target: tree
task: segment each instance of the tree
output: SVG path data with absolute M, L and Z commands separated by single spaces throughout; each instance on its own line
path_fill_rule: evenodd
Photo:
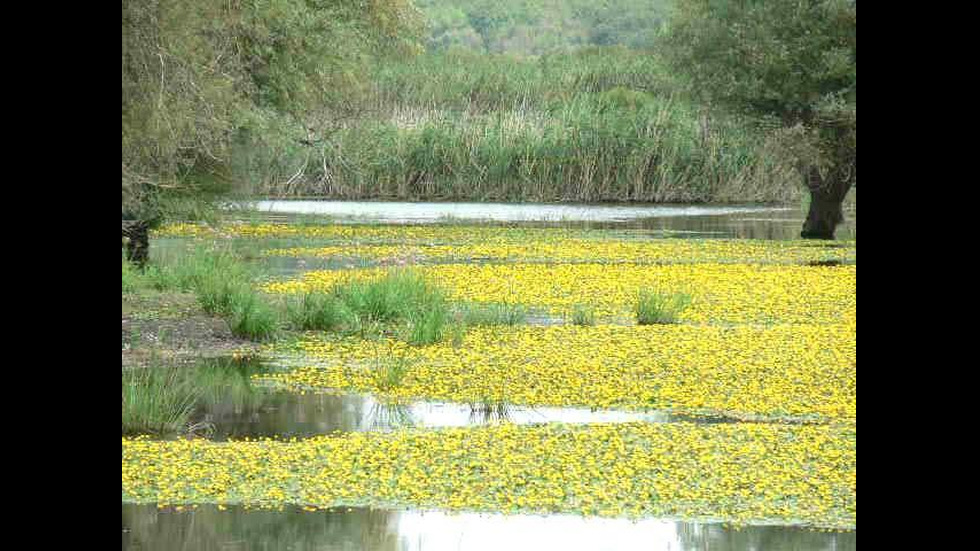
M 270 133 L 291 134 L 290 140 L 307 144 L 336 104 L 347 101 L 362 80 L 367 60 L 389 52 L 417 51 L 422 25 L 421 16 L 409 0 L 233 0 L 218 2 L 191 0 L 123 0 L 122 8 L 122 201 L 123 235 L 129 238 L 127 257 L 141 265 L 146 261 L 148 229 L 171 217 L 197 218 L 213 211 L 214 200 L 227 194 L 251 174 L 234 174 L 234 146 L 244 136 L 257 137 L 245 145 L 259 148 Z
M 810 208 L 801 233 L 802 238 L 832 239 L 837 225 L 843 221 L 842 202 L 847 193 L 856 183 L 856 1 L 845 0 L 681 0 L 665 32 L 665 52 L 668 60 L 680 72 L 687 74 L 693 91 L 707 100 L 748 113 L 777 121 L 781 129 L 778 133 L 785 153 L 791 156 L 810 194 Z

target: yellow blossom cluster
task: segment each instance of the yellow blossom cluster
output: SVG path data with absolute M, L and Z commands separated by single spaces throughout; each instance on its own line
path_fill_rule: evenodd
M 454 300 L 487 303 L 517 303 L 561 313 L 578 304 L 593 306 L 600 317 L 629 317 L 639 289 L 652 288 L 670 293 L 685 292 L 691 295 L 692 303 L 679 317 L 680 321 L 703 323 L 840 323 L 856 319 L 856 266 L 815 267 L 782 265 L 723 264 L 679 264 L 675 265 L 591 264 L 451 264 L 419 267 L 419 272 L 447 290 Z M 351 270 L 327 270 L 306 272 L 298 279 L 266 283 L 262 289 L 274 293 L 298 293 L 313 289 L 328 290 L 338 283 L 356 278 L 377 279 L 388 272 L 383 267 Z
M 453 510 L 490 510 L 510 512 L 576 512 L 588 515 L 637 517 L 650 515 L 719 519 L 735 523 L 780 522 L 846 529 L 856 524 L 856 429 L 848 425 L 799 426 L 745 423 L 716 425 L 631 423 L 621 424 L 519 426 L 508 424 L 468 429 L 406 430 L 389 433 L 355 433 L 288 441 L 243 441 L 218 443 L 201 440 L 158 441 L 122 439 L 122 493 L 124 502 L 157 502 L 162 506 L 195 503 L 243 504 L 264 507 L 292 504 L 313 508 L 360 504 L 432 507 Z
M 165 226 L 154 231 L 156 237 L 204 237 L 221 235 L 234 237 L 262 239 L 267 238 L 293 238 L 335 240 L 346 242 L 377 243 L 381 242 L 420 243 L 431 244 L 447 242 L 457 243 L 495 241 L 514 241 L 528 238 L 538 240 L 572 235 L 582 231 L 563 228 L 545 228 L 499 227 L 483 225 L 385 225 L 359 224 L 333 224 L 311 225 L 264 223 L 257 224 L 231 223 L 215 227 L 196 224 L 178 223 Z
M 325 257 L 357 258 L 375 260 L 396 257 L 408 257 L 420 262 L 493 261 L 566 263 L 571 262 L 659 264 L 676 263 L 769 263 L 856 262 L 856 247 L 824 247 L 798 241 L 729 240 L 709 239 L 687 240 L 626 240 L 571 238 L 540 239 L 437 245 L 404 244 L 400 245 L 376 245 L 353 242 L 321 247 L 300 247 L 268 250 L 266 254 L 272 256 Z
M 532 405 L 668 410 L 686 413 L 720 414 L 743 419 L 855 420 L 856 416 L 856 328 L 852 325 L 720 326 L 679 325 L 635 326 L 602 325 L 591 327 L 570 325 L 472 328 L 458 347 L 449 342 L 416 348 L 397 340 L 369 341 L 353 338 L 309 337 L 297 343 L 303 357 L 327 364 L 264 375 L 260 378 L 294 389 L 342 389 L 383 394 L 396 399 L 428 399 L 475 403 L 485 401 Z M 408 365 L 401 381 L 393 388 L 382 388 L 378 372 L 390 357 Z

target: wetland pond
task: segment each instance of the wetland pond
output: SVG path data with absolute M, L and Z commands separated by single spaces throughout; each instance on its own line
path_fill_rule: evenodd
M 468 203 L 424 203 L 279 200 L 254 202 L 254 209 L 268 216 L 285 215 L 312 215 L 334 217 L 347 223 L 422 224 L 451 222 L 486 223 L 521 223 L 531 225 L 587 226 L 594 228 L 623 228 L 649 230 L 662 236 L 768 239 L 798 239 L 805 214 L 799 207 L 760 205 L 615 205 Z M 856 211 L 845 211 L 845 221 L 837 229 L 836 238 L 843 240 L 856 238 Z
M 152 503 L 124 503 L 122 507 L 123 549 L 195 549 L 390 550 L 577 549 L 590 550 L 621 549 L 743 551 L 832 551 L 856 549 L 856 530 L 840 532 L 816 530 L 785 521 L 769 525 L 732 526 L 718 519 L 604 518 L 568 514 L 454 513 L 406 508 L 340 507 L 310 511 L 294 506 L 268 510 L 229 504 L 220 508 L 210 503 L 161 508 Z M 394 405 L 369 394 L 293 392 L 252 383 L 252 375 L 289 368 L 267 363 L 240 368 L 231 392 L 215 394 L 195 405 L 195 437 L 218 441 L 267 437 L 287 439 L 341 433 L 476 426 L 503 423 L 522 425 L 544 424 L 730 422 L 720 418 L 696 418 L 659 411 L 640 412 L 596 409 L 416 401 Z M 800 208 L 751 205 L 716 206 L 556 205 L 536 204 L 406 203 L 310 201 L 258 201 L 255 206 L 270 221 L 294 220 L 305 215 L 322 215 L 343 223 L 403 224 L 462 223 L 535 227 L 550 226 L 621 230 L 631 238 L 694 238 L 798 240 L 803 218 Z M 261 259 L 267 274 L 285 278 L 314 268 L 340 268 L 324 260 L 268 257 Z M 856 213 L 850 210 L 836 233 L 839 240 L 856 239 Z M 153 245 L 176 251 L 182 246 L 180 239 L 167 237 Z M 550 324 L 559 321 L 548 317 L 528 320 L 532 324 Z

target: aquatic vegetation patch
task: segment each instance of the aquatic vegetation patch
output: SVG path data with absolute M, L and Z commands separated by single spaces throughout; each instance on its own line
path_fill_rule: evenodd
M 816 246 L 805 240 L 685 239 L 651 239 L 645 233 L 631 234 L 618 231 L 566 228 L 507 227 L 480 225 L 372 225 L 226 224 L 218 228 L 189 224 L 173 224 L 157 230 L 155 236 L 215 237 L 269 239 L 314 240 L 326 243 L 319 246 L 286 247 L 267 250 L 262 254 L 276 256 L 317 256 L 376 260 L 393 258 L 445 262 L 480 260 L 520 262 L 692 263 L 784 263 L 801 264 L 820 261 L 856 262 L 856 241 L 835 242 L 835 247 Z
M 662 516 L 721 519 L 740 524 L 765 521 L 843 528 L 856 526 L 856 428 L 849 426 L 796 426 L 757 424 L 712 425 L 628 423 L 584 426 L 552 425 L 522 427 L 507 424 L 471 429 L 407 430 L 390 433 L 359 433 L 286 441 L 243 441 L 218 443 L 201 440 L 161 441 L 122 439 L 122 496 L 124 502 L 156 502 L 161 506 L 200 503 L 243 504 L 268 508 L 291 504 L 315 508 L 363 504 L 428 507 L 452 510 L 487 510 L 511 512 L 571 512 L 612 517 Z
M 805 418 L 816 420 L 856 418 L 856 325 L 778 325 L 766 327 L 739 326 L 733 327 L 677 325 L 626 326 L 496 326 L 471 328 L 461 343 L 443 343 L 415 348 L 397 340 L 367 341 L 354 338 L 310 337 L 293 344 L 306 358 L 323 362 L 319 366 L 263 375 L 263 379 L 297 390 L 310 389 L 348 390 L 379 393 L 395 399 L 429 399 L 462 402 L 493 401 L 527 405 L 670 410 L 681 413 L 725 414 L 738 417 Z M 381 357 L 406 357 L 411 365 L 395 387 L 379 388 L 371 367 Z
M 681 322 L 708 323 L 839 323 L 856 319 L 856 266 L 815 267 L 783 265 L 717 264 L 640 265 L 624 264 L 484 264 L 450 264 L 415 268 L 427 279 L 445 289 L 452 300 L 482 303 L 509 303 L 545 308 L 558 316 L 581 302 L 593 305 L 599 318 L 630 318 L 638 289 L 655 287 L 664 291 L 690 293 L 691 305 L 677 318 Z M 350 281 L 380 279 L 388 273 L 383 267 L 366 269 L 310 271 L 296 279 L 266 283 L 262 289 L 272 293 L 302 293 L 314 289 L 327 290 Z
M 421 262 L 454 262 L 475 260 L 501 262 L 552 262 L 556 263 L 583 262 L 668 264 L 673 263 L 748 263 L 799 264 L 856 262 L 856 248 L 852 247 L 829 249 L 813 247 L 797 241 L 678 239 L 634 240 L 587 238 L 568 238 L 552 236 L 534 236 L 513 241 L 498 237 L 492 242 L 434 245 L 405 244 L 401 245 L 336 245 L 321 247 L 299 247 L 269 250 L 264 254 L 276 256 L 352 257 L 375 260 L 391 258 L 406 258 Z
M 228 223 L 215 227 L 197 224 L 178 223 L 167 225 L 154 231 L 152 235 L 156 237 L 210 237 L 233 238 L 289 238 L 331 240 L 348 244 L 413 243 L 431 245 L 439 243 L 469 243 L 509 241 L 567 236 L 579 230 L 560 228 L 525 228 L 487 225 L 400 225 L 352 224 L 298 224 L 264 223 L 255 224 L 243 223 Z

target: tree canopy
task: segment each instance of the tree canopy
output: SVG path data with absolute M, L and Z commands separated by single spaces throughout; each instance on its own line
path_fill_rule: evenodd
M 409 0 L 233 0 L 226 2 L 203 2 L 195 0 L 123 0 L 122 13 L 122 216 L 153 222 L 175 212 L 192 211 L 207 203 L 204 199 L 232 189 L 231 145 L 242 132 L 270 132 L 287 127 L 268 124 L 269 120 L 290 121 L 291 128 L 315 129 L 316 120 L 325 116 L 361 83 L 366 62 L 379 55 L 417 50 L 422 28 L 421 16 Z
M 811 193 L 811 211 L 804 229 L 804 237 L 827 237 L 842 218 L 840 206 L 844 196 L 856 180 L 856 1 L 850 0 L 680 0 L 665 32 L 664 52 L 678 72 L 688 75 L 691 92 L 709 102 L 778 121 L 782 125 L 781 140 L 787 154 L 793 157 Z

